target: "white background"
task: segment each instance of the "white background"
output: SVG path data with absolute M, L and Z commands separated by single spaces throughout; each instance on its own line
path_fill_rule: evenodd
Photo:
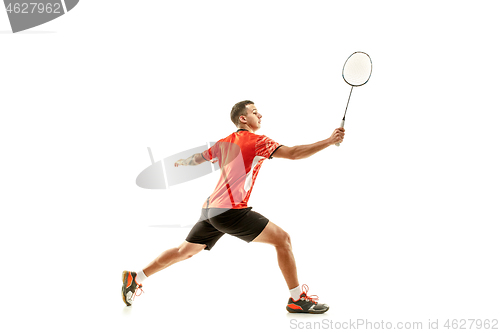
M 499 77 L 497 4 L 493 1 L 192 1 L 107 1 L 83 1 L 61 18 L 22 33 L 12 34 L 6 12 L 0 11 L 0 59 L 1 225 L 2 319 L 13 331 L 33 331 L 43 328 L 52 332 L 139 330 L 143 331 L 289 331 L 292 318 L 304 324 L 325 319 L 339 322 L 360 319 L 376 322 L 421 321 L 426 329 L 430 318 L 442 326 L 446 319 L 500 319 L 498 250 L 499 215 L 498 102 Z M 216 173 L 167 190 L 144 190 L 135 185 L 136 176 L 151 163 L 146 147 L 151 147 L 156 160 L 226 136 L 235 129 L 228 116 L 233 104 L 244 99 L 254 100 L 263 117 L 261 133 L 287 146 L 312 143 L 327 138 L 340 123 L 350 89 L 340 76 L 343 63 L 353 51 L 366 51 L 373 60 L 373 73 L 368 85 L 354 89 L 347 116 L 345 142 L 338 148 L 333 146 L 303 161 L 275 160 L 264 162 L 250 204 L 291 234 L 300 280 L 332 308 L 323 316 L 291 316 L 285 310 L 288 292 L 276 262 L 274 248 L 261 244 L 248 244 L 225 235 L 215 247 L 149 278 L 133 308 L 126 308 L 119 297 L 121 270 L 140 270 L 164 250 L 182 243 L 190 228 L 159 228 L 150 226 L 196 223 L 203 200 L 212 192 L 218 177 Z

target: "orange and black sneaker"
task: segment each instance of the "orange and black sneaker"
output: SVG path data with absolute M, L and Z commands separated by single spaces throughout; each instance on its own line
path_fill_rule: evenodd
M 288 312 L 293 313 L 305 313 L 320 314 L 329 310 L 329 306 L 325 304 L 318 303 L 318 296 L 316 295 L 308 296 L 307 293 L 309 288 L 305 283 L 302 287 L 302 292 L 299 299 L 295 300 L 291 297 L 290 297 L 286 308 Z
M 137 284 L 135 279 L 137 274 L 134 272 L 127 271 L 123 271 L 122 276 L 122 283 L 123 281 L 122 290 L 122 298 L 127 306 L 131 306 L 136 296 L 140 296 L 142 293 L 142 284 L 140 285 Z M 141 292 L 140 294 L 136 294 L 139 289 Z

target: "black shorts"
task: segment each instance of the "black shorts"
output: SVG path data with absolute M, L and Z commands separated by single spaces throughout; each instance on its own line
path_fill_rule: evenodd
M 210 250 L 220 238 L 226 233 L 239 238 L 247 242 L 253 241 L 264 229 L 270 220 L 258 213 L 251 210 L 251 207 L 240 209 L 208 208 L 202 208 L 200 219 L 192 228 L 186 239 L 189 243 L 206 244 L 205 250 Z

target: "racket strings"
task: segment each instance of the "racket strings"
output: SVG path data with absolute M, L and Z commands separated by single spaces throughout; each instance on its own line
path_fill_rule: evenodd
M 344 65 L 343 72 L 343 76 L 345 81 L 352 86 L 359 86 L 365 84 L 371 76 L 372 66 L 370 58 L 366 53 L 360 52 L 356 52 L 350 56 Z

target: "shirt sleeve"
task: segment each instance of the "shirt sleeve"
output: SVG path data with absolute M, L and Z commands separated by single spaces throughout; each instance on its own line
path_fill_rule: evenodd
M 273 140 L 263 135 L 257 140 L 256 145 L 256 156 L 261 156 L 268 159 L 272 159 L 273 154 L 281 145 Z
M 216 153 L 217 150 L 216 147 L 217 146 L 219 142 L 217 142 L 211 147 L 203 152 L 202 155 L 203 158 L 208 161 L 212 161 L 217 156 Z

